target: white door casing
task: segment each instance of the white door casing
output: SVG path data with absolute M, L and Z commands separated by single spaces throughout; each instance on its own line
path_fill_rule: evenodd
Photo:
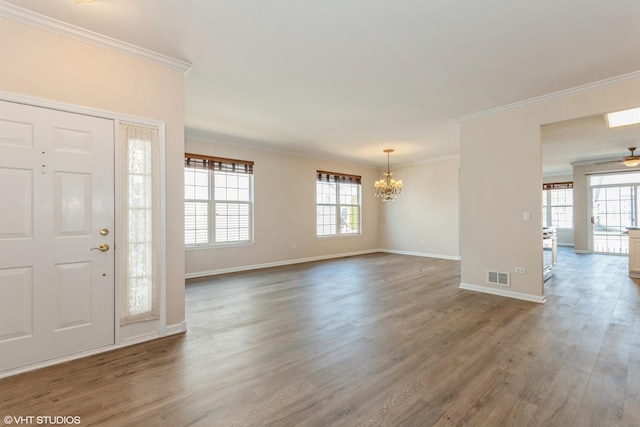
M 114 121 L 107 119 L 0 101 L 0 371 L 114 344 Z M 108 251 L 90 250 L 105 244 L 110 246 Z M 107 236 L 100 233 L 102 229 L 108 230 Z

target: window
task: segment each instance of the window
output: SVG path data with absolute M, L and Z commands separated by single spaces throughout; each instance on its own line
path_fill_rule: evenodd
M 543 226 L 553 227 L 565 229 L 573 228 L 573 182 L 563 182 L 561 183 L 551 183 L 543 184 L 543 198 L 542 202 L 543 210 L 542 216 L 543 218 Z
M 253 236 L 253 162 L 189 154 L 185 154 L 185 245 L 192 246 L 240 243 L 252 242 Z
M 127 242 L 119 250 L 124 261 L 121 276 L 124 289 L 121 295 L 120 325 L 159 319 L 159 301 L 161 276 L 160 271 L 161 253 L 159 236 L 161 227 L 160 204 L 160 144 L 158 128 L 126 123 L 120 123 L 120 132 L 122 143 L 122 157 L 124 166 L 122 170 L 123 186 L 123 199 L 121 226 Z
M 592 235 L 591 247 L 595 253 L 629 253 L 629 240 L 626 234 L 627 228 L 637 226 L 639 207 L 638 197 L 640 192 L 640 172 L 626 172 L 613 174 L 593 175 L 589 177 L 589 182 L 591 195 Z
M 360 234 L 361 213 L 361 177 L 357 176 L 321 171 L 317 171 L 316 193 L 317 197 L 317 237 L 323 237 Z

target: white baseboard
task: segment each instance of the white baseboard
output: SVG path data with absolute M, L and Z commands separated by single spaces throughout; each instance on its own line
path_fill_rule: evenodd
M 157 331 L 136 335 L 122 340 L 119 345 L 116 345 L 116 347 L 124 347 L 137 344 L 172 335 L 183 333 L 187 331 L 187 324 L 185 320 L 177 324 L 167 325 L 164 330 L 164 334 L 162 334 L 162 331 Z
M 189 279 L 230 273 L 253 270 L 274 267 L 297 264 L 301 263 L 317 261 L 354 256 L 380 252 L 377 248 L 376 249 L 368 250 L 353 252 L 327 255 L 303 258 L 266 263 L 243 266 L 234 267 L 212 270 L 198 272 L 186 273 L 184 278 Z
M 580 250 L 574 249 L 574 253 L 579 254 L 590 254 L 591 252 L 587 250 Z
M 187 332 L 187 321 L 183 321 L 177 324 L 167 325 L 166 330 L 166 336 L 168 336 Z
M 547 301 L 544 295 L 540 296 L 533 295 L 512 291 L 471 284 L 464 283 L 460 283 L 459 289 L 461 289 L 484 293 L 506 297 L 511 298 L 533 302 L 543 304 Z
M 113 347 L 118 348 L 125 347 L 157 339 L 163 337 L 159 333 L 155 332 L 150 333 L 138 335 L 124 339 L 118 344 Z
M 380 253 L 381 252 L 404 255 L 416 256 L 432 258 L 460 261 L 462 257 L 458 256 L 445 255 L 426 253 L 421 252 L 405 251 L 386 249 L 380 249 Z

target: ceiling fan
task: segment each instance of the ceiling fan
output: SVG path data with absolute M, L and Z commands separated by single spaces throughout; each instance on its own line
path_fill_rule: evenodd
M 635 155 L 634 152 L 636 149 L 636 147 L 631 147 L 627 148 L 630 150 L 630 155 L 623 158 L 622 161 L 625 165 L 626 166 L 632 167 L 640 165 L 640 155 Z
M 628 167 L 634 167 L 640 165 L 640 155 L 637 155 L 634 153 L 637 147 L 629 147 L 630 155 L 624 157 L 619 160 L 607 161 L 599 162 L 595 164 L 615 163 L 619 163 L 623 164 Z

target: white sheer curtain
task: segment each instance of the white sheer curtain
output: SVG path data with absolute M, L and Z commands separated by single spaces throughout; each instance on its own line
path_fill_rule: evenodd
M 121 295 L 120 325 L 122 325 L 159 319 L 159 305 L 160 277 L 158 265 L 160 242 L 153 236 L 159 236 L 160 201 L 159 192 L 160 185 L 158 129 L 135 124 L 121 123 L 120 128 L 122 154 L 122 186 L 121 227 L 126 240 L 122 248 L 118 247 L 123 264 L 121 281 L 123 285 Z

